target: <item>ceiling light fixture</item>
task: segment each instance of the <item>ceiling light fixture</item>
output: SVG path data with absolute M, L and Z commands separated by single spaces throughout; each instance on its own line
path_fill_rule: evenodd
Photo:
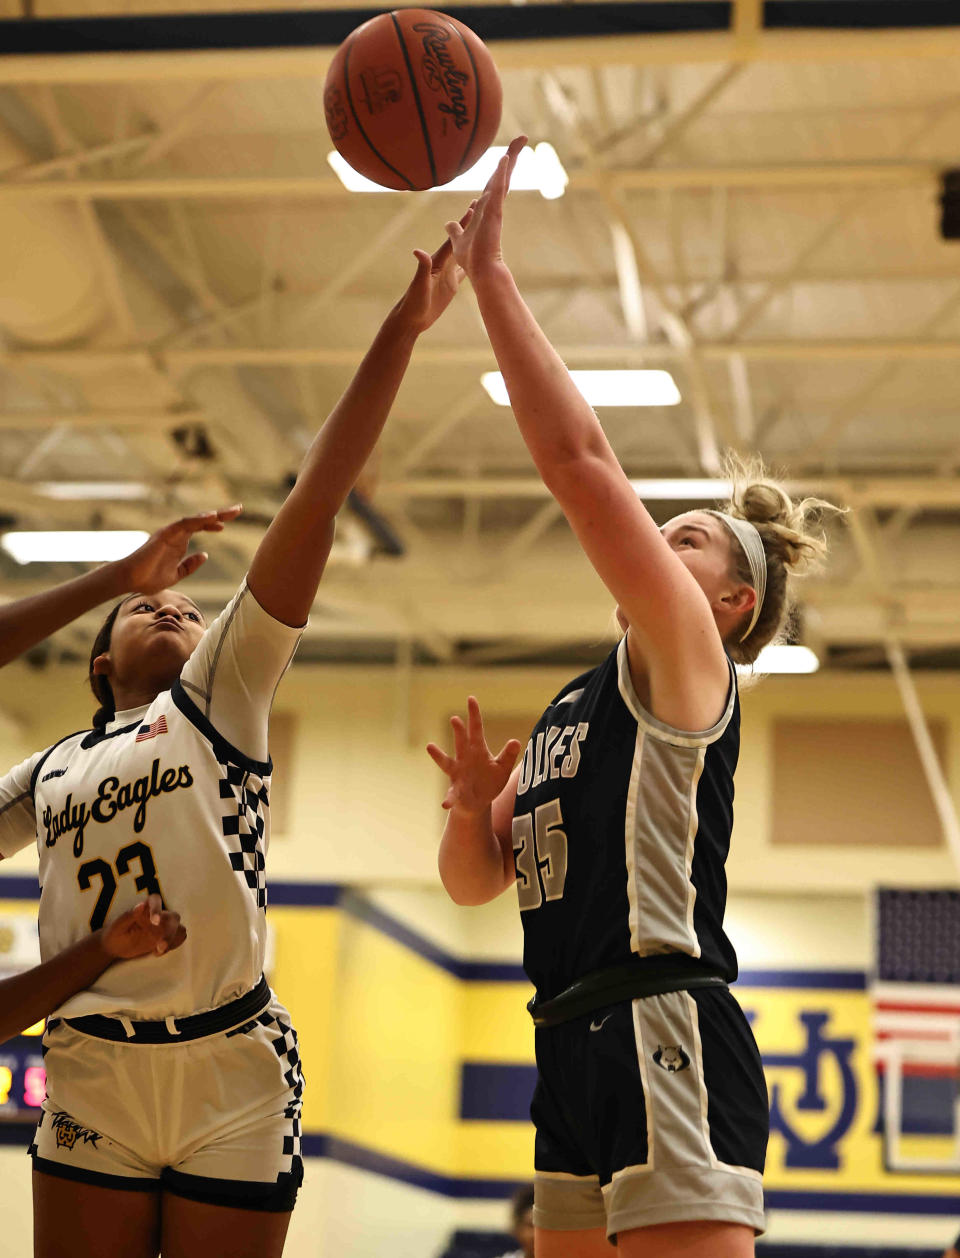
M 630 483 L 637 495 L 644 500 L 675 501 L 679 502 L 695 500 L 716 501 L 728 499 L 732 492 L 732 483 L 731 479 L 713 478 L 653 478 L 649 479 L 632 479 Z
M 770 644 L 762 649 L 753 665 L 747 666 L 738 666 L 738 670 L 746 673 L 773 674 L 810 674 L 818 671 L 820 663 L 818 657 L 809 647 L 800 645 Z
M 670 373 L 663 370 L 573 370 L 570 375 L 581 394 L 590 405 L 600 407 L 672 406 L 680 402 L 681 396 Z M 496 405 L 509 406 L 508 394 L 501 372 L 486 372 L 481 377 L 481 383 Z
M 150 487 L 144 482 L 110 481 L 63 481 L 38 483 L 32 487 L 36 493 L 52 499 L 66 501 L 105 500 L 141 500 L 150 497 Z
M 126 530 L 76 531 L 17 531 L 4 533 L 0 541 L 0 546 L 19 564 L 42 562 L 108 562 L 128 555 L 148 539 L 149 534 L 143 531 Z
M 534 147 L 526 146 L 520 153 L 511 180 L 511 191 L 539 191 L 545 199 L 557 199 L 563 195 L 568 182 L 568 176 L 553 146 L 546 142 L 540 142 Z M 482 190 L 506 150 L 505 146 L 493 146 L 467 171 L 435 190 L 459 192 L 473 192 Z M 393 191 L 370 180 L 355 171 L 336 150 L 327 154 L 327 161 L 344 186 L 350 191 L 384 193 Z

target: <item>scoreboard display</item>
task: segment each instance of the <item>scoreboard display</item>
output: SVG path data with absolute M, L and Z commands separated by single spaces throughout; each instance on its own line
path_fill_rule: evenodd
M 0 1122 L 20 1122 L 36 1120 L 45 1094 L 45 1079 L 40 1040 L 44 1026 L 42 1021 L 29 1028 L 19 1036 L 0 1044 Z M 39 965 L 40 957 L 35 916 L 1 914 L 0 919 L 0 979 Z
M 36 1119 L 45 1094 L 45 1075 L 40 1048 L 40 1036 L 44 1028 L 41 1021 L 21 1036 L 0 1045 L 0 1122 L 11 1121 L 22 1122 L 29 1119 Z

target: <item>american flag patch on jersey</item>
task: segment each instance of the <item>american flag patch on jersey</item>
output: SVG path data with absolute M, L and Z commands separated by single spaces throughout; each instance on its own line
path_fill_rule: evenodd
M 168 731 L 165 715 L 161 715 L 157 720 L 150 724 L 141 726 L 138 730 L 134 741 L 137 743 L 151 739 Z

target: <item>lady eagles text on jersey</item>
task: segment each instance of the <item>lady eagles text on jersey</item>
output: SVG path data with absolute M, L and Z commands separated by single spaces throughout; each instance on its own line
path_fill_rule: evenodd
M 141 833 L 146 823 L 148 801 L 158 795 L 192 787 L 194 780 L 189 766 L 185 764 L 160 770 L 160 758 L 155 758 L 149 774 L 121 784 L 117 776 L 107 776 L 99 783 L 96 796 L 90 805 L 85 801 L 74 803 L 72 792 L 68 793 L 61 809 L 55 813 L 53 805 L 47 804 L 41 814 L 46 847 L 53 847 L 64 834 L 73 833 L 73 855 L 78 858 L 83 854 L 85 828 L 89 821 L 102 824 L 111 821 L 117 814 L 132 807 L 136 808 L 132 821 L 134 833 Z M 66 770 L 55 770 L 50 776 L 63 774 Z

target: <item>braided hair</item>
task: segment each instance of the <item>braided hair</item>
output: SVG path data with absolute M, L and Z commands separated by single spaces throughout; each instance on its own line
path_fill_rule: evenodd
M 93 718 L 93 727 L 102 732 L 115 713 L 115 701 L 111 686 L 106 676 L 94 672 L 94 662 L 101 655 L 109 650 L 114 624 L 122 604 L 122 600 L 111 609 L 93 641 L 89 662 L 88 681 L 95 698 L 100 705 Z

